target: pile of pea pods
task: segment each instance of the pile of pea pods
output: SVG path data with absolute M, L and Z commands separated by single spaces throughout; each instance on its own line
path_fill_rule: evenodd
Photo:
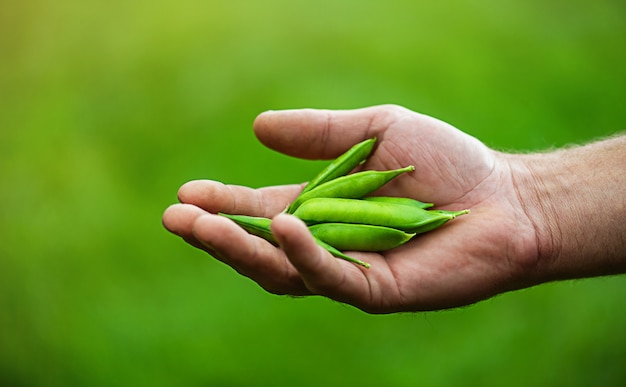
M 371 138 L 355 145 L 331 163 L 306 185 L 296 199 L 286 208 L 285 212 L 293 215 L 305 222 L 317 243 L 335 256 L 367 268 L 371 265 L 348 255 L 342 251 L 366 251 L 375 252 L 389 250 L 402 245 L 410 240 L 416 235 L 431 231 L 460 215 L 469 213 L 469 210 L 456 211 L 434 210 L 432 203 L 424 203 L 411 198 L 379 196 L 367 196 L 399 175 L 413 171 L 413 166 L 384 171 L 367 170 L 351 173 L 356 167 L 365 161 L 372 151 L 377 138 Z M 219 213 L 233 221 L 250 233 L 277 245 L 271 231 L 271 219 L 267 218 Z

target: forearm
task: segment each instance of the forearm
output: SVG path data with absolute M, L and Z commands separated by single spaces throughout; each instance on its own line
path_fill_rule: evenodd
M 535 227 L 538 245 L 537 278 L 541 281 L 587 277 L 622 273 L 626 273 L 626 135 L 579 147 L 565 149 L 551 153 L 515 156 L 511 158 L 512 174 L 520 201 Z

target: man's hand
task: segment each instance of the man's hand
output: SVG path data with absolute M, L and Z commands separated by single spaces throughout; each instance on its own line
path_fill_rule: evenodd
M 211 181 L 193 181 L 181 186 L 178 196 L 181 203 L 169 207 L 162 216 L 165 227 L 191 244 L 206 251 L 272 293 L 298 295 L 322 295 L 357 307 L 371 313 L 443 309 L 469 304 L 506 291 L 534 285 L 550 279 L 539 270 L 550 265 L 541 261 L 554 256 L 554 252 L 545 250 L 546 241 L 555 237 L 534 200 L 541 192 L 526 159 L 493 151 L 476 139 L 438 120 L 395 106 L 381 106 L 350 111 L 302 110 L 267 112 L 260 115 L 254 123 L 255 134 L 264 145 L 288 155 L 308 159 L 332 159 L 358 142 L 377 136 L 377 145 L 363 169 L 387 170 L 414 164 L 416 171 L 393 180 L 376 193 L 381 195 L 411 197 L 448 210 L 471 209 L 471 213 L 459 218 L 432 232 L 417 236 L 401 247 L 381 253 L 347 252 L 354 257 L 370 263 L 372 268 L 367 269 L 336 258 L 317 245 L 303 222 L 292 216 L 281 213 L 302 189 L 302 184 L 254 189 Z M 268 217 L 273 218 L 272 231 L 280 246 L 275 247 L 263 239 L 250 235 L 230 220 L 217 216 L 217 212 Z

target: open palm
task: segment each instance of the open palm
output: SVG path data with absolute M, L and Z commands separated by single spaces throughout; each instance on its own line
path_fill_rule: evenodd
M 370 108 L 345 111 L 332 111 L 307 109 L 264 113 L 255 120 L 255 131 L 260 141 L 269 147 L 292 156 L 310 159 L 332 159 L 359 141 L 376 136 L 377 145 L 363 169 L 388 170 L 414 164 L 416 171 L 392 180 L 376 194 L 409 197 L 435 204 L 439 208 L 450 210 L 471 209 L 471 214 L 463 216 L 430 233 L 417 236 L 401 247 L 382 253 L 348 252 L 353 256 L 370 263 L 372 268 L 366 269 L 336 258 L 317 245 L 302 221 L 281 212 L 298 194 L 303 185 L 278 186 L 254 189 L 205 180 L 188 182 L 179 191 L 179 203 L 168 208 L 163 217 L 165 227 L 191 244 L 208 252 L 272 293 L 299 295 L 322 295 L 372 313 L 442 309 L 469 304 L 502 292 L 530 285 L 524 281 L 538 256 L 534 227 L 524 212 L 510 170 L 517 167 L 513 158 L 490 149 L 474 138 L 438 120 L 395 106 L 379 106 Z M 229 220 L 214 214 L 218 212 L 274 217 L 272 229 L 280 248 L 247 233 Z

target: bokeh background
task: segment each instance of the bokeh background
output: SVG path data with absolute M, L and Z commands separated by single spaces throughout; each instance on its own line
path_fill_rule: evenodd
M 267 294 L 254 283 L 164 230 L 161 223 L 162 210 L 175 201 L 177 188 L 188 180 L 206 178 L 252 187 L 306 181 L 326 162 L 297 160 L 264 148 L 251 132 L 253 119 L 263 110 L 308 107 L 339 109 L 393 103 L 445 120 L 500 150 L 527 152 L 589 141 L 626 130 L 626 3 L 621 0 L 416 1 L 412 0 L 285 1 L 139 0 L 5 0 L 0 2 L 0 381 L 1 386 L 471 386 L 618 386 L 626 383 L 626 276 L 552 283 L 504 295 L 464 308 L 439 312 L 376 316 L 318 297 L 295 299 Z

